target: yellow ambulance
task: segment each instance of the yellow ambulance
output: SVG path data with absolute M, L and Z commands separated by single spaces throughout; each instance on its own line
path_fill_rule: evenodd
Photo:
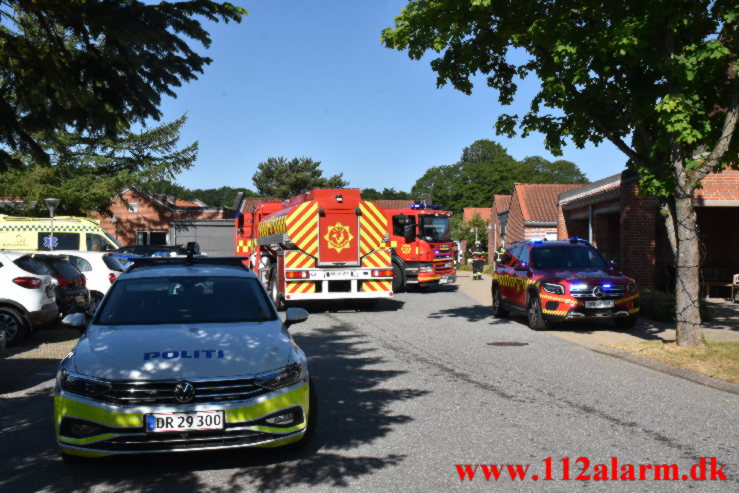
M 119 248 L 121 244 L 103 230 L 98 221 L 82 217 L 62 216 L 54 217 L 53 223 L 54 229 L 53 239 L 51 235 L 51 218 L 20 217 L 0 215 L 0 249 L 20 251 L 34 251 L 49 250 L 52 243 L 54 250 L 109 251 Z

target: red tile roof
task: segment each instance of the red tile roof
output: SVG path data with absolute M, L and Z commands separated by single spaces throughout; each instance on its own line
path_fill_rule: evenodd
M 518 194 L 524 221 L 557 222 L 557 200 L 560 193 L 583 186 L 580 184 L 528 184 L 516 183 L 514 186 L 514 194 Z
M 200 205 L 195 202 L 176 198 L 175 201 L 174 205 L 177 207 L 201 207 Z
M 494 195 L 493 207 L 497 212 L 501 212 L 509 210 L 512 195 Z
M 476 212 L 479 214 L 483 220 L 487 221 L 489 218 L 493 208 L 463 208 L 463 220 L 466 221 L 472 220 Z

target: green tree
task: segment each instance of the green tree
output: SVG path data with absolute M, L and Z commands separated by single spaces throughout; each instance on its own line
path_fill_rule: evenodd
M 450 225 L 452 229 L 452 238 L 456 241 L 466 241 L 468 248 L 474 245 L 475 239 L 475 234 L 474 229 L 477 228 L 477 238 L 481 243 L 482 248 L 487 250 L 488 246 L 488 218 L 484 218 L 478 213 L 474 213 L 470 220 L 465 221 L 461 214 L 453 216 Z
M 30 156 L 40 164 L 51 161 L 44 141 L 46 133 L 72 131 L 79 134 L 102 135 L 109 139 L 136 122 L 143 123 L 150 119 L 159 120 L 162 115 L 160 108 L 161 95 L 175 96 L 174 88 L 194 79 L 211 60 L 194 52 L 191 41 L 209 47 L 211 40 L 201 21 L 240 21 L 246 11 L 230 4 L 204 0 L 149 4 L 136 0 L 87 0 L 65 1 L 5 0 L 0 3 L 0 171 L 21 163 L 12 157 L 15 152 Z
M 387 187 L 380 191 L 373 188 L 366 188 L 361 190 L 362 198 L 366 200 L 376 200 L 380 199 L 393 200 L 411 199 L 411 194 L 407 192 L 395 190 L 393 187 L 387 188 Z
M 382 39 L 387 47 L 406 51 L 413 60 L 432 50 L 437 54 L 431 62 L 439 86 L 449 83 L 468 95 L 473 89 L 472 76 L 482 72 L 489 86 L 498 91 L 500 104 L 511 105 L 517 91 L 517 81 L 534 73 L 542 84 L 524 115 L 502 115 L 495 126 L 498 132 L 512 137 L 520 129 L 525 136 L 532 132 L 543 132 L 547 148 L 557 155 L 568 138 L 577 146 L 609 140 L 628 157 L 628 167 L 639 173 L 641 193 L 658 196 L 676 263 L 677 342 L 684 346 L 703 346 L 699 309 L 699 249 L 693 193 L 706 175 L 737 164 L 739 145 L 735 135 L 739 110 L 739 28 L 739 4 L 730 0 L 675 2 L 671 0 L 602 2 L 523 0 L 515 2 L 476 0 L 462 5 L 454 0 L 410 1 L 393 25 L 382 32 Z
M 16 156 L 21 165 L 0 175 L 0 196 L 22 196 L 29 207 L 24 213 L 44 216 L 49 213 L 43 205 L 43 197 L 57 197 L 61 199 L 59 214 L 86 215 L 93 211 L 106 212 L 111 198 L 126 187 L 154 180 L 170 180 L 177 174 L 191 167 L 197 156 L 198 142 L 183 147 L 179 146 L 180 130 L 187 120 L 184 116 L 175 121 L 161 125 L 139 133 L 124 131 L 113 139 L 93 138 L 74 132 L 57 132 L 50 138 L 38 141 L 50 158 L 50 164 L 37 164 L 31 156 Z
M 499 144 L 485 138 L 474 142 L 463 150 L 460 160 L 457 164 L 432 167 L 417 181 L 411 191 L 411 196 L 416 197 L 430 195 L 432 202 L 459 214 L 464 207 L 489 207 L 494 194 L 510 194 L 514 183 L 587 183 L 587 180 L 574 163 L 562 160 L 552 163 L 541 157 L 526 158 L 520 162 L 516 160 Z
M 327 178 L 322 176 L 322 172 L 319 168 L 321 163 L 306 157 L 294 158 L 288 161 L 285 157 L 276 158 L 270 157 L 265 161 L 258 164 L 258 168 L 252 179 L 258 194 L 261 196 L 285 199 L 308 191 L 317 188 L 345 188 L 349 183 L 342 178 L 342 173 Z

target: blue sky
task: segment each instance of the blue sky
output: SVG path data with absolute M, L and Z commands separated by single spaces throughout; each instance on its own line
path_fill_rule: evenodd
M 556 159 L 544 149 L 542 135 L 511 139 L 495 135 L 493 127 L 499 113 L 523 113 L 538 84 L 529 79 L 520 86 L 518 102 L 510 107 L 499 106 L 496 92 L 480 83 L 469 97 L 447 86 L 437 90 L 435 74 L 426 61 L 412 61 L 405 53 L 386 49 L 380 42 L 380 31 L 391 24 L 405 2 L 396 0 L 257 0 L 237 3 L 250 11 L 241 24 L 207 24 L 213 40 L 210 50 L 198 49 L 214 59 L 198 80 L 177 89 L 178 98 L 165 98 L 162 107 L 165 122 L 187 113 L 189 118 L 182 135 L 184 144 L 198 139 L 201 148 L 196 165 L 176 180 L 188 188 L 210 188 L 225 185 L 253 188 L 251 180 L 258 163 L 269 157 L 307 156 L 320 162 L 326 176 L 342 172 L 352 187 L 395 188 L 407 191 L 430 166 L 456 163 L 464 147 L 478 139 L 488 138 L 500 143 L 517 159 L 535 155 Z M 592 181 L 622 171 L 626 159 L 611 143 L 581 149 L 568 145 L 562 158 L 575 162 Z

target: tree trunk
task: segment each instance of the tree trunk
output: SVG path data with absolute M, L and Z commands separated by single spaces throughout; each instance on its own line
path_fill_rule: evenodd
M 676 315 L 677 345 L 682 346 L 696 347 L 706 345 L 702 332 L 699 303 L 700 294 L 699 273 L 700 260 L 698 230 L 692 194 L 678 193 L 675 197 L 675 234 L 677 242 L 677 254 L 675 259 L 676 273 Z

